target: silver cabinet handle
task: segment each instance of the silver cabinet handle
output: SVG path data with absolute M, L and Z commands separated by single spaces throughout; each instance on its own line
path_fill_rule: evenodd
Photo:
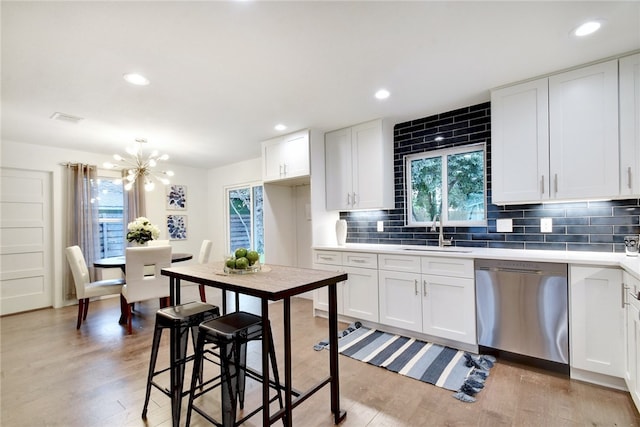
M 545 192 L 545 188 L 544 175 L 542 175 L 541 182 L 541 194 L 543 194 L 543 196 Z
M 352 204 L 351 201 L 351 193 L 348 193 L 347 196 L 347 205 L 351 205 Z
M 427 297 L 428 293 L 427 295 L 427 281 L 425 280 L 423 280 L 423 296 L 426 297 Z
M 285 176 L 287 175 L 287 164 L 283 164 L 284 177 Z
M 367 261 L 363 259 L 352 259 L 352 262 L 357 263 L 364 263 Z
M 357 203 L 356 197 L 356 193 L 355 192 L 351 194 L 353 194 L 353 205 L 356 205 Z
M 554 174 L 554 190 L 557 195 L 558 189 L 558 178 L 557 174 L 558 173 Z
M 622 298 L 621 299 L 621 308 L 625 309 L 624 308 L 626 304 L 627 305 L 630 303 L 625 302 L 626 291 L 630 288 L 626 286 L 624 282 L 622 282 L 621 285 Z
M 418 295 L 418 280 L 416 279 L 414 279 L 414 287 L 415 295 Z
M 628 176 L 628 188 L 631 189 L 632 187 L 632 169 L 629 165 L 627 172 Z

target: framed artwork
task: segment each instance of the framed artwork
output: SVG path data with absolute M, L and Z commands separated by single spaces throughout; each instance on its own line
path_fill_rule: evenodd
M 166 188 L 166 193 L 167 210 L 187 210 L 187 187 L 184 185 L 167 185 Z
M 171 240 L 187 240 L 187 215 L 167 215 L 167 228 L 170 241 Z

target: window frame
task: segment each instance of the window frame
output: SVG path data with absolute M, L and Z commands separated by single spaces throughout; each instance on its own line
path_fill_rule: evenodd
M 264 214 L 264 184 L 260 181 L 251 181 L 253 182 L 225 186 L 223 190 L 224 192 L 225 220 L 225 251 L 229 251 L 228 255 L 233 255 L 231 245 L 230 209 L 229 198 L 230 192 L 236 190 L 246 188 L 250 189 L 251 206 L 250 227 L 250 236 L 251 248 L 247 249 L 253 249 L 253 243 L 255 239 L 255 227 L 254 204 L 254 189 L 257 187 L 262 187 L 263 207 L 263 216 Z M 264 262 L 264 253 L 260 253 L 260 262 Z M 263 238 L 264 236 L 264 219 L 263 221 Z M 262 248 L 264 251 L 264 243 Z
M 413 221 L 412 208 L 411 162 L 415 160 L 440 157 L 441 161 L 441 181 L 443 189 L 448 187 L 448 168 L 447 159 L 449 155 L 463 154 L 473 152 L 482 151 L 483 155 L 483 196 L 484 214 L 483 219 L 475 220 L 449 220 L 449 214 L 448 209 L 442 209 L 441 216 L 435 223 L 437 225 L 444 224 L 445 227 L 450 226 L 470 227 L 487 225 L 487 159 L 486 142 L 442 148 L 405 155 L 403 161 L 405 171 L 404 178 L 405 192 L 404 196 L 405 206 L 405 226 L 412 227 L 431 227 L 434 221 Z M 441 191 L 441 202 L 442 206 L 448 206 L 448 191 Z
M 98 168 L 97 173 L 97 180 L 99 181 L 104 179 L 112 181 L 116 184 L 119 180 L 122 187 L 123 202 L 121 223 L 123 231 L 122 250 L 121 256 L 125 256 L 127 223 L 125 217 L 124 206 L 125 202 L 124 198 L 126 193 L 122 181 L 121 171 L 104 169 Z M 102 218 L 98 217 L 99 231 L 103 224 L 114 224 L 120 222 L 116 219 Z M 96 197 L 98 200 L 98 211 L 100 208 L 100 193 Z M 104 256 L 108 257 L 108 252 L 102 253 L 100 249 L 100 257 Z M 100 242 L 100 232 L 97 237 L 95 236 L 97 242 Z M 100 183 L 96 183 L 96 188 L 99 189 Z

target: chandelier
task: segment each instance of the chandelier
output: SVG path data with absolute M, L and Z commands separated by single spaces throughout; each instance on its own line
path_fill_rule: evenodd
M 143 156 L 143 145 L 148 141 L 145 139 L 136 139 L 136 145 L 125 149 L 130 156 L 130 158 L 123 157 L 118 154 L 114 154 L 113 157 L 118 163 L 114 164 L 109 162 L 104 163 L 104 167 L 108 169 L 112 169 L 120 167 L 127 170 L 126 183 L 124 187 L 127 191 L 131 190 L 134 184 L 137 179 L 143 180 L 145 191 L 152 191 L 155 187 L 154 179 L 167 186 L 170 182 L 168 178 L 175 174 L 171 171 L 156 171 L 152 169 L 157 166 L 159 161 L 166 161 L 170 157 L 166 154 L 160 155 L 157 150 L 152 151 L 147 157 Z

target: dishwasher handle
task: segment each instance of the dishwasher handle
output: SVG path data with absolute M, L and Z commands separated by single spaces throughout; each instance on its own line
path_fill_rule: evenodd
M 540 270 L 520 269 L 519 268 L 491 267 L 478 267 L 477 270 L 485 271 L 500 272 L 506 272 L 523 274 L 542 275 L 544 271 Z

